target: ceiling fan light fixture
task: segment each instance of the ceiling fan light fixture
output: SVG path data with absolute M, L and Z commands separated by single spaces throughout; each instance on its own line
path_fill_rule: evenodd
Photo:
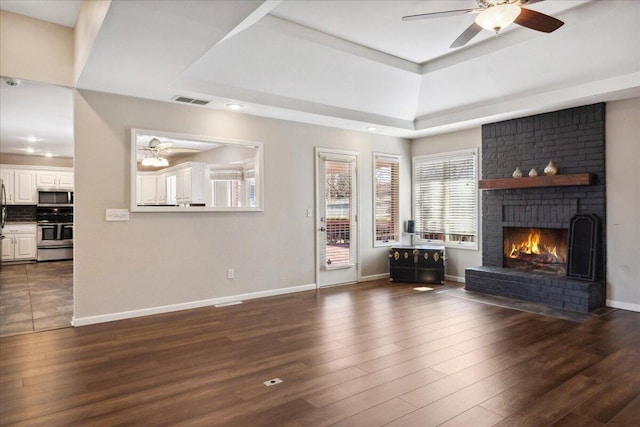
M 145 157 L 141 162 L 142 166 L 153 166 L 154 162 L 155 162 L 155 158 L 151 157 Z
M 498 4 L 497 5 L 489 7 L 476 16 L 475 22 L 485 30 L 494 31 L 496 34 L 514 22 L 516 18 L 520 15 L 521 9 L 517 4 Z
M 141 161 L 142 166 L 155 167 L 165 167 L 169 166 L 168 160 L 166 158 L 162 157 L 146 157 Z

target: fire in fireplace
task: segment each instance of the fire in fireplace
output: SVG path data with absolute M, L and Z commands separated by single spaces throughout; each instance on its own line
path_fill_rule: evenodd
M 503 267 L 531 272 L 550 273 L 560 275 L 566 274 L 567 238 L 568 233 L 566 229 L 534 228 L 525 228 L 505 227 L 503 231 L 504 241 L 504 247 Z

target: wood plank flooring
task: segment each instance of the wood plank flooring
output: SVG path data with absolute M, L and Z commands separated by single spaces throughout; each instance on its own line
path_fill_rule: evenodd
M 86 426 L 141 425 L 214 426 L 589 426 L 639 426 L 640 414 L 640 313 L 616 310 L 578 322 L 479 303 L 440 291 L 418 292 L 410 285 L 380 281 L 248 301 L 241 305 L 205 308 L 96 325 L 0 338 L 0 425 Z M 268 387 L 262 383 L 275 377 L 284 382 Z

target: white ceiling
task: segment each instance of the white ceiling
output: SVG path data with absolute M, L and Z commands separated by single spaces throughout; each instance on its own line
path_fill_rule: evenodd
M 73 28 L 75 25 L 81 3 L 81 1 L 75 0 L 2 0 L 0 9 L 68 27 Z
M 76 87 L 171 102 L 177 94 L 211 101 L 205 108 L 221 109 L 232 100 L 244 104 L 243 113 L 363 131 L 373 125 L 377 133 L 412 138 L 445 132 L 498 120 L 594 102 L 640 96 L 640 1 L 547 0 L 527 7 L 563 19 L 566 25 L 548 35 L 514 25 L 497 35 L 484 31 L 463 48 L 449 49 L 451 42 L 473 22 L 473 16 L 465 15 L 427 20 L 402 22 L 404 15 L 477 7 L 475 0 L 425 1 L 335 1 L 287 0 L 249 1 L 132 0 L 112 2 Z M 49 9 L 58 2 L 44 2 L 40 6 Z
M 73 95 L 71 89 L 52 85 L 21 80 L 19 85 L 9 87 L 4 79 L 0 84 L 0 141 L 2 141 L 2 153 L 43 156 L 49 153 L 58 157 L 73 157 Z

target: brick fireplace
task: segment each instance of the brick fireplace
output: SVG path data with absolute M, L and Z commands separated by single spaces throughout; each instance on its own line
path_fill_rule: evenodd
M 482 228 L 483 266 L 466 269 L 465 280 L 467 290 L 503 296 L 541 303 L 557 308 L 586 312 L 602 307 L 605 300 L 604 261 L 605 187 L 605 104 L 596 104 L 484 125 L 482 129 L 482 182 Z M 597 232 L 593 280 L 577 280 L 566 277 L 567 254 L 570 244 L 568 235 L 572 218 L 585 214 L 597 218 L 600 225 Z M 552 160 L 560 170 L 555 177 L 545 177 L 543 169 Z M 524 178 L 511 178 L 516 166 L 522 170 Z M 536 179 L 530 179 L 526 176 L 533 167 L 540 176 Z

